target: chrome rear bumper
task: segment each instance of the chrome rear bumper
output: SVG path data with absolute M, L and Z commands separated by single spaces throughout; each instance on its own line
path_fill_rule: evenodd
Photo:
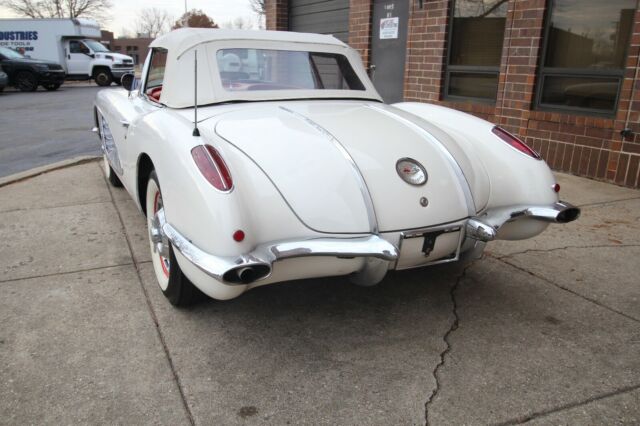
M 270 275 L 273 263 L 284 259 L 314 256 L 322 256 L 342 258 L 374 258 L 386 261 L 395 261 L 398 257 L 398 250 L 394 245 L 377 235 L 369 235 L 361 237 L 341 238 L 320 238 L 301 240 L 294 240 L 274 242 L 260 245 L 249 253 L 233 257 L 214 256 L 203 251 L 193 244 L 167 222 L 162 208 L 156 215 L 151 233 L 158 240 L 159 230 L 184 257 L 208 275 L 230 284 L 247 284 L 265 278 Z
M 274 262 L 286 259 L 316 256 L 343 258 L 367 258 L 359 275 L 379 278 L 387 272 L 389 262 L 395 262 L 399 256 L 398 247 L 376 234 L 357 237 L 330 237 L 272 242 L 260 245 L 249 253 L 231 257 L 217 256 L 205 252 L 192 243 L 166 221 L 163 209 L 160 209 L 152 221 L 151 238 L 157 246 L 156 250 L 168 255 L 168 242 L 189 261 L 211 277 L 231 285 L 241 285 L 264 279 L 270 275 Z M 579 218 L 580 210 L 568 203 L 558 202 L 550 206 L 518 206 L 491 210 L 480 216 L 467 219 L 459 241 L 470 239 L 485 242 L 495 239 L 499 228 L 506 223 L 523 218 L 529 218 L 549 222 L 566 223 Z

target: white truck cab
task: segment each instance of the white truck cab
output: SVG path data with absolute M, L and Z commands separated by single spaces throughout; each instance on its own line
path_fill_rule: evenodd
M 111 52 L 103 45 L 97 41 L 90 39 L 66 39 L 64 47 L 66 56 L 65 60 L 68 79 L 80 79 L 93 78 L 99 86 L 109 86 L 113 80 L 119 84 L 122 75 L 133 72 L 133 58 L 122 54 Z
M 66 72 L 66 80 L 83 80 L 94 79 L 99 86 L 108 86 L 113 82 L 119 84 L 121 76 L 127 73 L 133 73 L 134 69 L 133 58 L 128 56 L 113 52 L 97 41 L 101 35 L 100 28 L 97 22 L 87 19 L 74 18 L 76 19 L 0 19 L 0 46 L 11 48 L 33 59 L 40 59 L 59 63 Z

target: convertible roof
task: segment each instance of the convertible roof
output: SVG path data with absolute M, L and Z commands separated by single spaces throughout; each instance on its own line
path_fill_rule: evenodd
M 263 41 L 276 41 L 296 43 L 308 43 L 340 46 L 347 47 L 344 43 L 330 35 L 277 31 L 237 30 L 215 29 L 191 28 L 183 28 L 173 31 L 154 40 L 149 47 L 160 47 L 172 51 L 178 58 L 183 53 L 193 47 L 207 42 L 227 40 L 242 41 L 252 41 L 256 40 Z

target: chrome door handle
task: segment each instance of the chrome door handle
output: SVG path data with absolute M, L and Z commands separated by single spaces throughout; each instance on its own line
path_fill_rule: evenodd
M 130 125 L 129 121 L 125 120 L 120 120 L 120 123 L 123 127 L 128 128 Z

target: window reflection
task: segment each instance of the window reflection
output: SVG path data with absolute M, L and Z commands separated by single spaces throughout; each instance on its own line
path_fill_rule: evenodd
M 635 13 L 636 0 L 553 0 L 551 6 L 544 61 L 541 74 L 542 87 L 539 92 L 539 105 L 554 107 L 568 107 L 586 111 L 615 113 L 616 101 L 621 81 Z
M 448 85 L 446 89 L 446 96 L 471 98 L 482 100 L 495 100 L 497 91 L 498 75 L 501 58 L 508 0 L 455 0 L 451 28 L 451 40 L 447 70 L 448 76 Z
M 548 46 L 545 65 L 549 67 L 576 68 L 598 68 L 611 69 L 622 68 L 624 64 L 626 48 L 628 44 L 635 11 L 635 0 L 559 0 L 554 2 L 550 26 Z

